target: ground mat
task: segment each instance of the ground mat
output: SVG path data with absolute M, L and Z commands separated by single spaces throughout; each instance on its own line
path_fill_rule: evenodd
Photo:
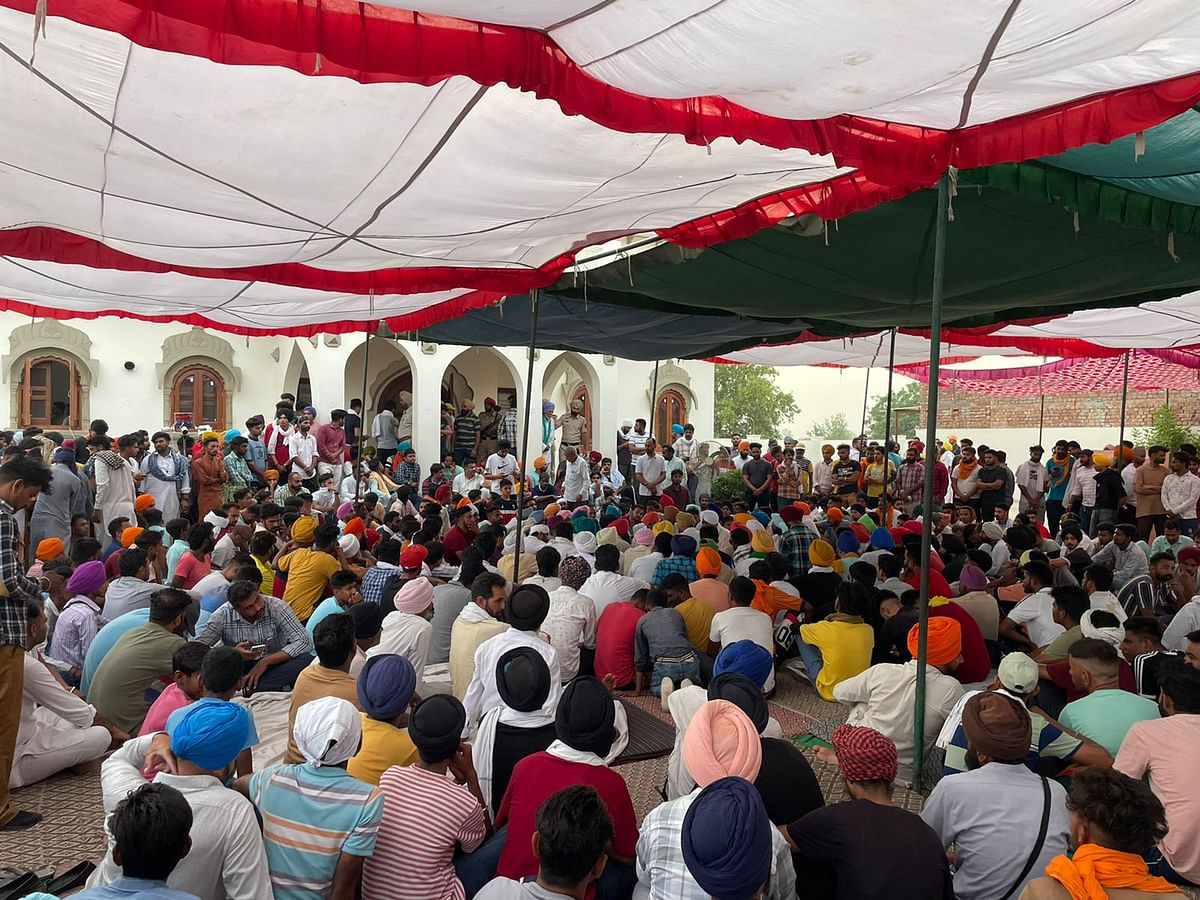
M 675 730 L 672 724 L 666 722 L 633 704 L 622 700 L 628 720 L 629 736 L 628 744 L 622 755 L 615 760 L 615 764 L 627 763 L 656 758 L 668 755 L 674 746 Z

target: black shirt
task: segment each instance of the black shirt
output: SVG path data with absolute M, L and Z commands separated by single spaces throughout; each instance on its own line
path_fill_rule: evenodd
M 517 727 L 497 722 L 492 754 L 492 795 L 491 800 L 493 809 L 499 810 L 503 796 L 509 784 L 515 765 L 526 757 L 545 750 L 556 738 L 556 726 L 552 724 L 534 728 Z
M 1120 473 L 1109 467 L 1093 476 L 1097 486 L 1096 491 L 1095 509 L 1102 509 L 1117 510 L 1118 502 L 1125 494 L 1124 482 Z
M 836 491 L 840 494 L 858 494 L 857 474 L 860 470 L 860 465 L 858 461 L 852 460 L 843 461 L 839 460 L 833 464 L 832 473 Z M 846 479 L 846 483 L 842 483 L 842 479 Z
M 797 589 L 802 600 L 814 606 L 814 617 L 811 621 L 819 621 L 832 611 L 837 592 L 843 580 L 836 572 L 811 572 L 807 574 L 788 578 L 789 583 Z
M 985 510 L 994 509 L 995 506 L 1002 505 L 1005 497 L 1005 485 L 1004 470 L 998 466 L 993 467 L 981 467 L 978 472 L 978 482 L 1001 482 L 1001 487 L 994 489 L 984 489 L 980 495 L 981 508 Z M 985 514 L 985 518 L 990 519 L 991 517 Z
M 793 854 L 798 863 L 797 893 L 799 897 L 814 900 L 863 900 L 867 898 L 887 898 L 891 900 L 954 900 L 951 872 L 939 837 L 916 813 L 866 800 L 850 800 L 814 811 L 787 826 L 788 833 L 799 849 Z
M 760 458 L 756 460 L 752 458 L 743 463 L 742 473 L 755 488 L 761 487 L 768 482 L 773 473 L 773 466 L 768 462 Z
M 913 607 L 902 607 L 894 617 L 883 622 L 877 634 L 872 656 L 872 664 L 883 662 L 892 662 L 903 663 L 911 659 L 907 644 L 907 637 L 913 626 L 918 624 L 919 612 Z
M 794 744 L 787 740 L 763 737 L 761 741 L 762 751 L 762 763 L 755 785 L 761 796 L 772 824 L 779 826 L 793 822 L 814 810 L 825 806 L 819 783 L 806 757 Z

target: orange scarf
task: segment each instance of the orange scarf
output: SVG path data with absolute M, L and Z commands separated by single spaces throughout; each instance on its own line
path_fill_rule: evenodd
M 1068 891 L 1072 900 L 1107 900 L 1108 895 L 1104 888 L 1126 888 L 1153 893 L 1180 893 L 1179 889 L 1163 878 L 1149 875 L 1145 861 L 1137 854 L 1126 853 L 1088 843 L 1080 846 L 1070 860 L 1064 855 L 1056 856 L 1046 868 L 1046 875 L 1058 882 Z
M 963 480 L 969 478 L 978 466 L 979 462 L 977 457 L 974 461 L 968 464 L 965 460 L 961 460 L 957 468 L 958 469 L 957 480 Z

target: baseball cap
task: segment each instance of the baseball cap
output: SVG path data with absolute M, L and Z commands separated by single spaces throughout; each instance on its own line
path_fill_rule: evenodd
M 1003 687 L 1010 691 L 1023 695 L 1029 694 L 1038 683 L 1039 672 L 1037 663 L 1027 654 L 1020 652 L 1005 655 L 998 666 L 998 677 Z

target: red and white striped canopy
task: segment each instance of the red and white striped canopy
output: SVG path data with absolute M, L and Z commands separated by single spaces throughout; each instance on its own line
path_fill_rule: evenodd
M 832 219 L 928 185 L 947 165 L 972 166 L 1030 158 L 1151 127 L 1200 100 L 1200 7 L 1182 0 L 987 0 L 955 6 L 925 0 L 889 5 L 856 0 L 815 6 L 782 0 L 488 0 L 423 0 L 417 10 L 330 0 L 46 0 L 44 27 L 34 42 L 37 0 L 0 0 L 0 130 L 0 294 L 8 308 L 50 316 L 114 314 L 184 321 L 248 333 L 334 332 L 385 319 L 397 330 L 413 329 L 555 280 L 583 246 L 647 231 L 690 246 L 706 246 L 808 211 Z

